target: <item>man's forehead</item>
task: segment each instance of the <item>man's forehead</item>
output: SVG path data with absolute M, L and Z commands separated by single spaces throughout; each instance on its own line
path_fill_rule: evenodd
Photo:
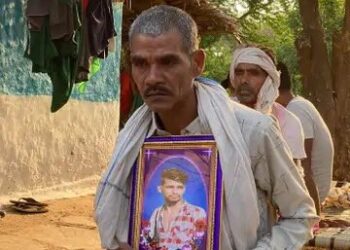
M 130 47 L 131 49 L 136 48 L 139 46 L 148 46 L 152 47 L 152 46 L 156 48 L 160 46 L 173 46 L 177 44 L 180 44 L 181 40 L 181 35 L 178 33 L 180 32 L 173 31 L 164 33 L 158 35 L 146 34 L 140 33 L 142 34 L 136 34 L 131 38 L 130 43 Z
M 131 52 L 130 56 L 132 60 L 133 59 L 146 59 L 150 56 L 152 56 L 152 58 L 157 59 L 170 58 L 179 57 L 178 53 L 176 53 L 173 51 L 161 51 L 153 53 L 145 51 L 140 51 L 136 52 Z
M 168 184 L 169 182 L 172 183 L 179 185 L 180 183 L 180 185 L 184 185 L 185 184 L 180 181 L 181 180 L 176 180 L 168 178 L 163 178 L 164 185 L 167 181 Z
M 258 64 L 248 63 L 239 63 L 236 67 L 235 69 L 240 69 L 244 70 L 245 68 L 245 70 L 252 69 L 259 69 L 263 70 Z
M 143 53 L 153 53 L 151 54 L 160 53 L 173 53 L 177 54 L 181 53 L 185 53 L 186 51 L 184 47 L 181 35 L 177 32 L 169 32 L 155 36 L 150 35 L 146 34 L 137 34 L 133 36 L 130 42 L 130 53 L 131 55 Z

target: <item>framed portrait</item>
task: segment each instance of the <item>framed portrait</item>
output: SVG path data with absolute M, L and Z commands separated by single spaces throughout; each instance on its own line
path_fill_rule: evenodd
M 139 156 L 134 168 L 133 172 L 129 242 L 133 249 L 146 250 L 218 250 L 220 242 L 220 226 L 222 202 L 222 173 L 216 144 L 212 135 L 203 135 L 199 136 L 186 136 L 152 137 L 147 139 L 140 151 Z

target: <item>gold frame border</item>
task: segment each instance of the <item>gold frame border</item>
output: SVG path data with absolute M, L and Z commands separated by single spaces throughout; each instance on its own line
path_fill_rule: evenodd
M 141 213 L 142 212 L 143 196 L 142 189 L 144 182 L 144 154 L 145 150 L 153 149 L 185 149 L 189 148 L 193 149 L 211 149 L 212 151 L 210 166 L 211 166 L 210 172 L 209 191 L 208 222 L 206 250 L 213 250 L 214 238 L 215 213 L 216 209 L 216 193 L 218 160 L 218 151 L 215 141 L 202 140 L 204 141 L 179 141 L 145 142 L 140 150 L 138 160 L 136 172 L 136 179 L 135 184 L 136 186 L 134 198 L 134 204 L 130 204 L 134 207 L 134 214 L 132 215 L 132 225 L 131 242 L 133 249 L 138 249 L 140 241 Z M 221 181 L 221 206 L 222 209 L 223 185 L 223 181 Z M 220 239 L 220 232 L 217 232 Z M 221 221 L 221 212 L 220 214 L 220 223 Z

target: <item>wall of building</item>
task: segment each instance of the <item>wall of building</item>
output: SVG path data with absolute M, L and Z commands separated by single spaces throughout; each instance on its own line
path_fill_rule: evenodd
M 86 89 L 82 92 L 75 88 L 69 101 L 65 106 L 55 113 L 50 112 L 52 86 L 49 77 L 44 74 L 35 74 L 31 72 L 32 63 L 23 56 L 27 40 L 27 32 L 25 16 L 25 0 L 16 0 L 6 2 L 0 6 L 0 151 L 0 199 L 22 195 L 37 195 L 48 198 L 77 195 L 94 190 L 102 170 L 106 167 L 113 149 L 119 121 L 119 82 L 120 36 L 116 36 L 116 49 L 103 62 L 100 70 L 86 85 Z M 114 5 L 115 28 L 118 34 L 121 34 L 122 5 Z

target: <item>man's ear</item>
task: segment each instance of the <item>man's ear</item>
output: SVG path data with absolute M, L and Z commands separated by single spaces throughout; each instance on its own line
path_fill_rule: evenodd
M 201 75 L 204 70 L 205 65 L 205 61 L 206 55 L 203 49 L 199 49 L 194 52 L 193 51 L 192 58 L 192 64 L 194 77 Z
M 160 194 L 161 192 L 161 186 L 158 186 L 157 189 Z

